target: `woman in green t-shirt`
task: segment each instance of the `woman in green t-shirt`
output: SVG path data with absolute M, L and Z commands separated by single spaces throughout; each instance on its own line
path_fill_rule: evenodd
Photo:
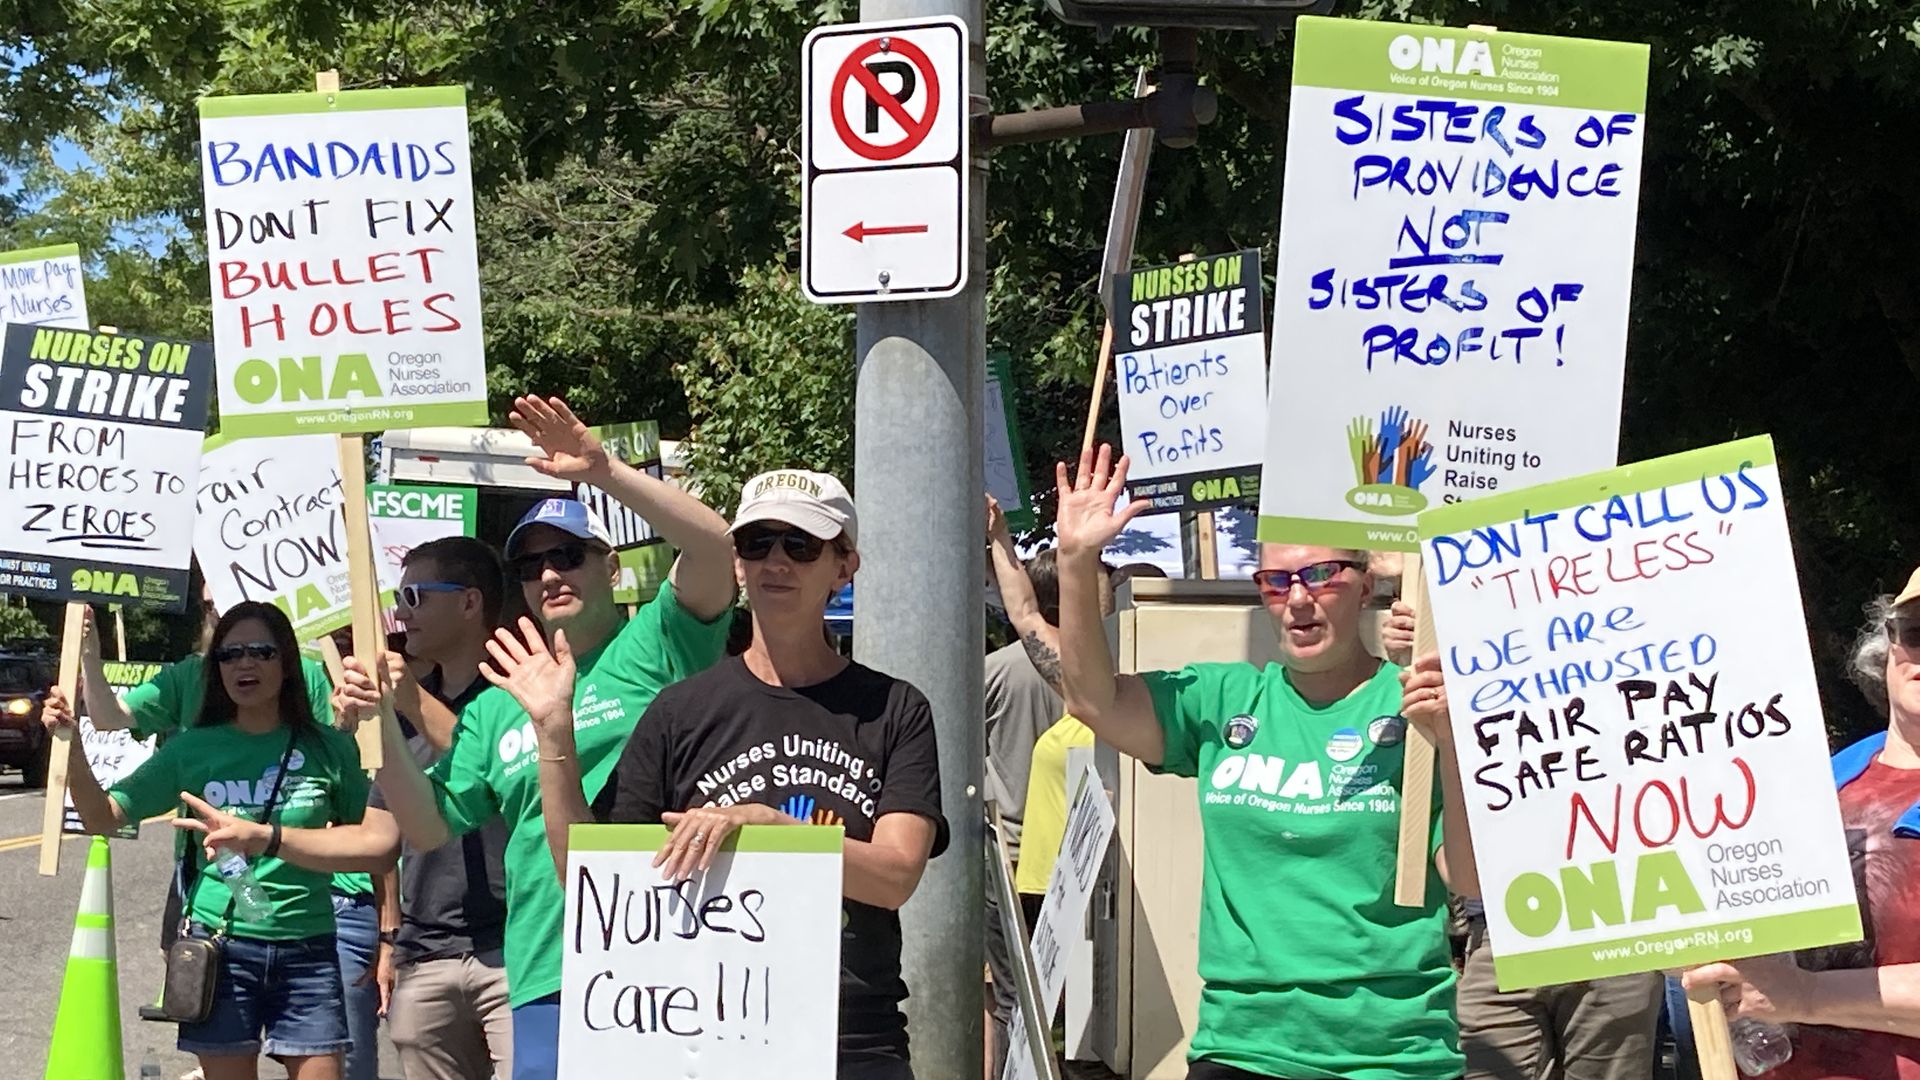
M 1189 1049 L 1189 1080 L 1452 1080 L 1463 1072 L 1454 1010 L 1455 980 L 1444 930 L 1447 886 L 1471 896 L 1477 885 L 1436 659 L 1426 656 L 1407 672 L 1368 653 L 1359 634 L 1363 608 L 1372 588 L 1364 553 L 1324 547 L 1264 545 L 1256 581 L 1280 643 L 1280 664 L 1193 664 L 1179 671 L 1116 676 L 1097 601 L 1100 553 L 1148 504 L 1116 505 L 1125 489 L 1127 458 L 1110 467 L 1110 448 L 1082 455 L 1076 484 L 1060 466 L 1057 517 L 1062 688 L 1067 710 L 1103 740 L 1157 771 L 1198 779 L 1203 849 L 1198 969 L 1204 983 Z M 1445 844 L 1434 852 L 1424 907 L 1404 909 L 1393 902 L 1402 755 L 1409 720 L 1435 738 L 1443 796 L 1432 809 Z
M 360 865 L 309 869 L 280 858 L 281 828 L 303 831 L 360 822 L 369 788 L 352 737 L 316 723 L 293 632 L 285 615 L 272 605 L 248 602 L 232 607 L 216 624 L 205 670 L 204 705 L 195 725 L 173 737 L 133 773 L 103 792 L 75 739 L 69 765 L 69 790 L 86 829 L 103 834 L 187 802 L 209 820 L 258 822 L 269 839 L 257 848 L 228 842 L 232 829 L 187 848 L 180 869 L 190 934 L 224 938 L 220 984 L 208 1019 L 179 1026 L 178 1049 L 197 1055 L 207 1080 L 254 1078 L 261 1051 L 283 1062 L 292 1080 L 339 1080 L 342 1054 L 350 1047 L 327 869 L 378 869 L 391 859 L 382 837 L 357 828 L 337 829 L 333 855 Z M 72 709 L 58 690 L 49 693 L 46 710 L 49 727 L 73 723 Z

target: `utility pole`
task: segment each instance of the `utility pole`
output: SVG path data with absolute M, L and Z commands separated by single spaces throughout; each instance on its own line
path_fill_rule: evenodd
M 962 293 L 940 300 L 864 304 L 858 308 L 855 468 L 862 522 L 862 559 L 856 600 L 855 659 L 917 685 L 931 702 L 938 738 L 944 814 L 951 828 L 950 846 L 928 869 L 903 914 L 903 974 L 911 994 L 906 1004 L 915 1070 L 922 1077 L 965 1080 L 982 1076 L 983 840 L 984 473 L 981 404 L 985 367 L 985 145 L 975 139 L 966 182 L 971 184 L 966 232 L 971 274 Z M 861 0 L 862 22 L 953 15 L 969 27 L 970 115 L 986 114 L 983 0 Z

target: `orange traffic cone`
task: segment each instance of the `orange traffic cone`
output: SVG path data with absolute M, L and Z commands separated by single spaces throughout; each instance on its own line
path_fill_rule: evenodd
M 48 1080 L 124 1080 L 124 1071 L 114 930 L 111 909 L 112 886 L 108 840 L 96 835 L 92 843 L 44 1076 Z

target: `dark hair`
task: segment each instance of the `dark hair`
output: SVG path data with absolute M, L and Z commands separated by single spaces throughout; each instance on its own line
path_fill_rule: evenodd
M 1163 568 L 1154 563 L 1141 561 L 1125 564 L 1111 571 L 1110 577 L 1115 590 L 1133 578 L 1155 578 L 1164 579 L 1169 576 Z
M 403 569 L 424 561 L 430 561 L 442 580 L 480 592 L 483 617 L 489 629 L 501 625 L 506 592 L 502 562 L 490 545 L 471 537 L 451 536 L 433 540 L 410 549 L 402 561 Z
M 215 626 L 207 661 L 204 666 L 205 692 L 198 726 L 211 726 L 231 723 L 236 719 L 237 708 L 228 694 L 217 662 L 213 660 L 212 653 L 239 622 L 251 619 L 262 621 L 277 649 L 283 677 L 278 699 L 280 720 L 289 730 L 302 734 L 317 730 L 298 646 L 291 623 L 279 607 L 256 601 L 245 601 L 226 611 Z
M 1052 548 L 1039 552 L 1026 562 L 1025 570 L 1033 588 L 1042 618 L 1051 625 L 1058 626 L 1060 620 L 1057 551 Z

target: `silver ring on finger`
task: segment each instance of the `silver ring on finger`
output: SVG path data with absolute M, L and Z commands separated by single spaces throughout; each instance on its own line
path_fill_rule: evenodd
M 704 846 L 707 841 L 707 834 L 705 830 L 698 830 L 693 834 L 692 842 L 696 845 Z

